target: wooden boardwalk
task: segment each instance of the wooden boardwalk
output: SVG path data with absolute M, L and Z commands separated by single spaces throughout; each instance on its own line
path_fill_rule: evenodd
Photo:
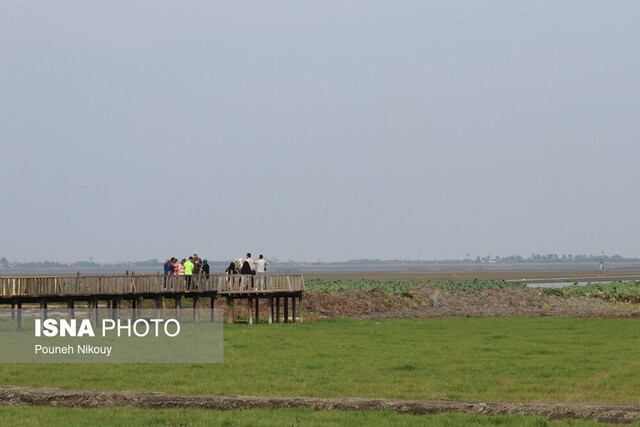
M 127 305 L 132 308 L 142 308 L 145 300 L 152 300 L 155 308 L 163 307 L 166 299 L 173 300 L 175 308 L 180 308 L 185 300 L 190 298 L 194 309 L 201 299 L 210 299 L 210 309 L 215 309 L 217 298 L 225 298 L 227 322 L 234 323 L 234 309 L 236 300 L 246 301 L 248 310 L 248 323 L 259 322 L 259 301 L 263 301 L 267 303 L 269 323 L 301 320 L 300 310 L 304 288 L 304 280 L 302 275 L 229 275 L 223 274 L 183 276 L 133 275 L 120 276 L 104 275 L 82 276 L 0 277 L 0 305 L 4 304 L 19 309 L 25 304 L 37 304 L 46 309 L 49 303 L 66 303 L 68 308 L 73 309 L 77 303 L 86 303 L 91 308 L 97 308 L 101 303 L 110 308 L 118 308 Z

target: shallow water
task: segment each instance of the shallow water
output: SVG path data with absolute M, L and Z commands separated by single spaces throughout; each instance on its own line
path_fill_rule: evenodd
M 579 286 L 584 286 L 590 284 L 598 283 L 600 284 L 613 283 L 613 281 L 594 281 L 582 282 L 576 281 L 578 282 L 556 282 L 534 283 L 526 283 L 527 287 L 534 288 L 560 288 L 576 284 Z

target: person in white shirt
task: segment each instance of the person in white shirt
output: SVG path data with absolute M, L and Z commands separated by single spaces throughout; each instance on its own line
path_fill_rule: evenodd
M 264 258 L 262 254 L 261 254 L 254 264 L 255 266 L 255 270 L 258 275 L 262 275 L 258 279 L 258 289 L 263 290 L 265 289 L 265 277 L 263 276 L 266 272 L 267 261 Z
M 251 269 L 252 275 L 254 271 L 255 273 L 255 263 L 253 259 L 251 257 L 251 253 L 247 253 L 246 256 L 245 262 L 248 262 Z

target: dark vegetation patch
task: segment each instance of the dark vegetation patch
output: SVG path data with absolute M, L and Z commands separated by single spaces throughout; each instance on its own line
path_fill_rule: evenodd
M 640 282 L 598 284 L 552 289 L 528 288 L 522 283 L 499 280 L 479 280 L 435 282 L 358 280 L 341 280 L 309 279 L 306 284 L 308 291 L 305 295 L 303 308 L 307 314 L 323 317 L 398 318 L 522 316 L 551 317 L 640 317 L 640 305 L 634 304 L 640 301 Z

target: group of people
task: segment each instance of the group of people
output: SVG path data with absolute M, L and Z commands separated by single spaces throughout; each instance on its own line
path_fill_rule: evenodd
M 264 275 L 267 270 L 267 262 L 262 254 L 254 261 L 250 253 L 247 253 L 245 259 L 239 258 L 229 264 L 225 271 L 229 275 L 237 274 L 248 275 L 258 275 L 257 280 L 251 278 L 248 282 L 247 286 L 260 290 L 265 290 L 266 283 Z
M 208 277 L 210 273 L 210 267 L 207 260 L 202 260 L 196 252 L 186 260 L 184 257 L 180 263 L 177 258 L 173 257 L 167 259 L 164 264 L 164 272 L 165 278 L 168 276 L 185 276 L 186 288 L 191 289 L 193 275 L 198 275 L 202 273 Z
M 226 274 L 248 274 L 253 275 L 258 274 L 262 274 L 266 273 L 267 267 L 267 262 L 262 254 L 254 261 L 251 256 L 251 252 L 246 254 L 246 259 L 239 258 L 229 264 L 229 266 L 225 269 Z
M 173 257 L 166 259 L 164 265 L 165 287 L 167 287 L 167 277 L 172 276 L 184 276 L 187 291 L 192 288 L 192 276 L 202 274 L 206 276 L 207 280 L 210 273 L 210 266 L 207 260 L 202 260 L 196 252 L 187 259 L 183 258 L 179 263 L 177 258 Z M 226 274 L 239 274 L 248 275 L 265 274 L 267 269 L 267 263 L 263 255 L 259 255 L 258 260 L 253 260 L 251 253 L 247 253 L 245 259 L 239 258 L 229 264 L 225 271 Z M 257 281 L 264 286 L 264 280 Z
M 189 257 L 188 260 L 183 258 L 179 263 L 177 258 L 173 257 L 167 259 L 164 264 L 164 275 L 196 275 L 202 273 L 209 275 L 210 271 L 210 267 L 207 260 L 202 260 L 195 252 L 194 255 Z

